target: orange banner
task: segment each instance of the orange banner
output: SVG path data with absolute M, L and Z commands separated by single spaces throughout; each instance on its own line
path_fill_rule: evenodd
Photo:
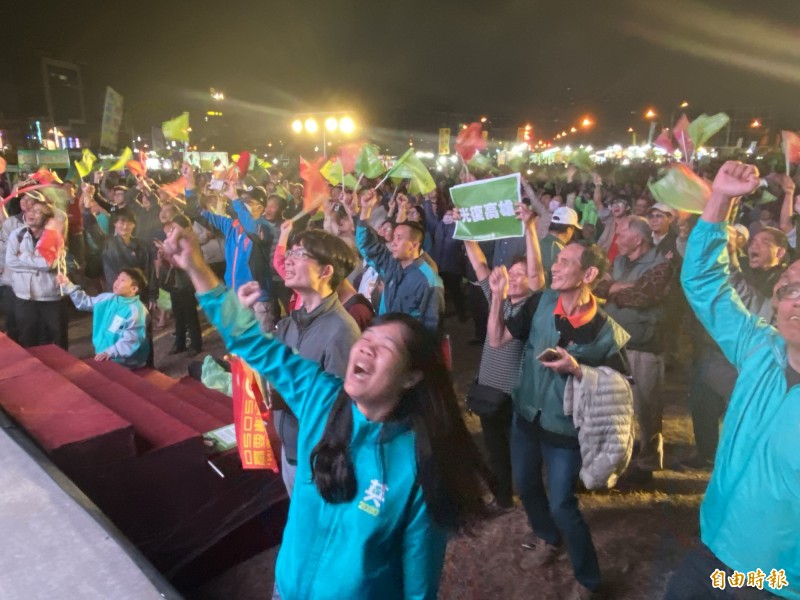
M 264 403 L 264 395 L 258 374 L 244 361 L 236 356 L 230 356 L 232 379 L 232 391 L 235 431 L 239 453 L 243 469 L 269 469 L 277 473 L 279 469 L 268 436 L 264 419 L 268 419 L 270 414 Z

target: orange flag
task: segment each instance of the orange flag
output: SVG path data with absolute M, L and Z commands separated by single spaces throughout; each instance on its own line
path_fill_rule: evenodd
M 270 411 L 264 406 L 264 394 L 260 384 L 260 378 L 247 363 L 237 356 L 230 356 L 232 380 L 232 395 L 235 431 L 240 458 L 244 469 L 269 469 L 277 473 L 279 469 L 269 439 L 264 421 L 270 417 Z
M 164 184 L 159 187 L 166 192 L 171 196 L 175 197 L 181 195 L 185 193 L 186 182 L 185 178 L 182 176 L 175 181 L 167 184 Z
M 146 169 L 143 164 L 139 161 L 135 160 L 131 160 L 126 163 L 126 169 L 136 177 L 144 177 L 146 174 Z

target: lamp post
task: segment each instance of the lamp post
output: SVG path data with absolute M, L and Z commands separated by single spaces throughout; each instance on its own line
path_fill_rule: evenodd
M 345 135 L 350 135 L 355 131 L 356 127 L 354 120 L 348 113 L 340 112 L 315 112 L 313 113 L 305 113 L 296 117 L 291 124 L 292 129 L 295 133 L 299 134 L 304 131 L 312 136 L 317 135 L 320 130 L 322 130 L 322 146 L 323 156 L 327 157 L 327 133 L 334 133 L 338 131 Z M 315 117 L 324 118 L 322 128 Z
M 653 138 L 655 130 L 656 124 L 655 118 L 658 116 L 654 109 L 648 108 L 644 115 L 645 119 L 650 121 L 650 125 L 648 137 L 648 145 L 652 143 Z

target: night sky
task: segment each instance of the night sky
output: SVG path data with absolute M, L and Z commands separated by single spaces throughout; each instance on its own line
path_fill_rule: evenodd
M 456 0 L 243 2 L 202 0 L 194 2 L 137 2 L 17 3 L 13 19 L 4 19 L 5 68 L 0 83 L 23 85 L 32 77 L 40 83 L 40 70 L 24 61 L 43 55 L 82 63 L 90 117 L 99 111 L 106 84 L 124 95 L 127 115 L 134 127 L 146 128 L 208 99 L 209 86 L 225 90 L 227 112 L 267 130 L 285 128 L 293 112 L 352 108 L 369 123 L 392 128 L 395 112 L 451 111 L 475 117 L 483 115 L 508 126 L 531 120 L 542 134 L 551 133 L 589 113 L 602 125 L 624 128 L 651 104 L 664 114 L 686 99 L 693 109 L 711 112 L 732 107 L 771 107 L 778 119 L 800 129 L 800 2 L 793 0 L 746 2 L 739 0 L 612 0 L 601 2 L 550 0 Z M 16 103 L 0 99 L 0 109 L 7 113 L 25 109 L 24 92 Z

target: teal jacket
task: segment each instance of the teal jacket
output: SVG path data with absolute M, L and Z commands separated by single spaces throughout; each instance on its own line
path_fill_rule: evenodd
M 534 314 L 530 335 L 525 346 L 519 383 L 513 395 L 514 406 L 519 415 L 532 423 L 539 414 L 542 428 L 553 433 L 577 438 L 578 434 L 571 416 L 566 416 L 563 409 L 564 393 L 568 376 L 557 373 L 546 367 L 536 358 L 546 349 L 555 347 L 558 343 L 560 335 L 556 327 L 553 313 L 557 304 L 559 293 L 553 290 L 545 289 Z M 589 344 L 570 343 L 565 349 L 581 364 L 595 367 L 605 364 L 610 358 L 620 353 L 630 336 L 611 318 L 607 317 L 596 338 Z
M 699 319 L 739 374 L 724 420 L 713 472 L 700 510 L 701 538 L 716 556 L 729 567 L 743 573 L 760 569 L 768 575 L 772 569 L 783 570 L 790 586 L 777 590 L 764 583 L 764 589 L 784 598 L 800 599 L 800 385 L 787 390 L 787 354 L 785 341 L 775 328 L 748 312 L 728 282 L 727 224 L 699 221 L 689 238 L 681 278 L 686 296 Z
M 299 419 L 298 460 L 295 486 L 276 568 L 277 587 L 283 600 L 396 599 L 435 599 L 446 546 L 446 533 L 432 522 L 417 481 L 414 434 L 407 424 L 399 423 L 382 424 L 368 421 L 352 402 L 351 407 L 354 423 L 350 449 L 357 481 L 357 493 L 352 501 L 340 505 L 324 502 L 311 478 L 310 453 L 322 435 L 331 408 L 342 389 L 342 380 L 324 371 L 315 363 L 301 357 L 271 335 L 263 333 L 251 313 L 242 307 L 233 293 L 221 287 L 198 295 L 201 306 L 220 333 L 229 351 L 241 357 L 273 385 Z
M 92 340 L 96 353 L 107 353 L 113 361 L 130 368 L 136 368 L 145 366 L 149 352 L 150 344 L 146 336 L 146 326 L 149 313 L 138 296 L 127 298 L 111 293 L 103 293 L 96 296 L 89 296 L 80 287 L 72 285 L 67 291 L 77 310 L 94 312 Z

